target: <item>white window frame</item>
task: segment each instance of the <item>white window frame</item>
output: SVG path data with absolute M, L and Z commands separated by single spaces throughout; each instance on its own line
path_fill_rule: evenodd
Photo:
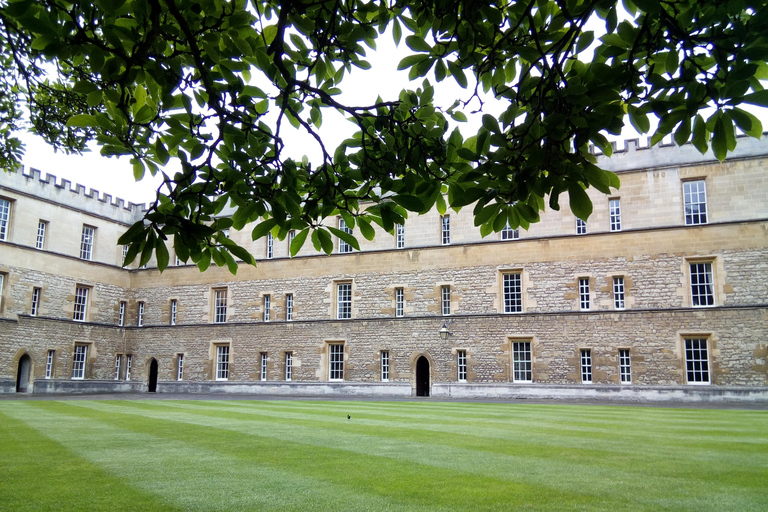
M 9 233 L 11 208 L 11 201 L 6 199 L 0 198 L 0 241 L 7 241 Z
M 708 223 L 707 213 L 707 197 L 706 184 L 705 180 L 692 180 L 683 182 L 684 214 L 685 225 L 702 225 Z
M 352 319 L 352 283 L 346 282 L 348 283 L 337 283 L 336 292 L 337 312 L 336 319 Z
M 184 363 L 184 355 L 183 353 L 179 353 L 178 355 L 177 353 L 176 375 L 176 380 L 178 381 L 182 381 L 183 379 Z
M 87 358 L 88 346 L 84 344 L 76 344 L 74 347 L 72 369 L 71 380 L 83 380 L 85 377 L 85 369 Z
M 614 232 L 621 231 L 621 212 L 620 199 L 616 198 L 609 200 L 610 231 Z
M 399 249 L 405 248 L 405 232 L 403 224 L 395 224 L 395 236 L 396 248 Z
M 263 297 L 263 322 L 269 322 L 271 317 L 271 295 L 265 294 Z
M 513 368 L 513 382 L 531 383 L 533 381 L 532 376 L 532 345 L 531 341 L 513 341 L 512 344 Z
M 590 294 L 590 287 L 589 278 L 583 277 L 585 278 L 578 278 L 579 304 L 579 309 L 582 311 L 586 311 L 590 310 L 591 305 Z
M 268 363 L 268 352 L 260 352 L 260 381 L 267 381 Z
M 576 234 L 579 235 L 583 235 L 587 234 L 587 222 L 579 218 L 576 218 Z
M 87 225 L 83 225 L 82 228 L 81 240 L 80 255 L 80 259 L 91 261 L 93 260 L 93 252 L 95 236 L 95 227 Z
M 329 381 L 344 381 L 344 343 L 331 343 L 328 345 L 329 363 Z
M 618 352 L 619 365 L 620 383 L 623 384 L 631 384 L 631 362 L 630 349 L 619 349 Z
M 451 313 L 451 285 L 441 285 L 441 312 L 442 316 L 449 316 Z
M 405 303 L 404 298 L 404 289 L 401 287 L 396 287 L 395 290 L 395 316 L 399 318 L 404 316 L 404 307 Z
M 441 245 L 450 245 L 451 241 L 450 226 L 450 215 L 444 215 L 439 218 L 441 218 Z
M 521 313 L 523 309 L 522 276 L 522 272 L 504 272 L 502 275 L 503 310 L 503 312 L 508 314 L 513 313 Z
M 42 291 L 40 287 L 33 287 L 33 291 L 31 305 L 30 316 L 37 316 L 39 311 L 41 292 Z
M 46 360 L 45 379 L 50 379 L 53 377 L 55 350 L 48 350 Z
M 501 240 L 515 240 L 519 239 L 519 229 L 512 229 L 507 222 L 500 234 Z
M 292 352 L 285 352 L 285 376 L 284 374 L 285 381 L 292 381 L 292 368 L 293 364 L 292 357 Z
M 457 378 L 458 382 L 467 382 L 467 354 L 466 350 L 457 350 Z
M 584 384 L 592 384 L 592 362 L 591 349 L 580 349 L 581 382 Z
M 170 302 L 170 317 L 169 322 L 172 326 L 176 325 L 177 321 L 178 302 L 177 299 L 171 299 Z
M 144 323 L 145 306 L 145 302 L 144 301 L 141 301 L 137 302 L 137 327 L 143 327 Z
M 715 289 L 713 269 L 713 261 L 689 261 L 689 274 L 691 290 L 691 305 L 694 307 L 712 307 L 716 305 L 715 294 Z
M 113 380 L 117 381 L 120 377 L 121 362 L 122 356 L 121 354 L 116 354 L 115 357 L 115 369 L 114 376 Z
M 125 380 L 130 382 L 131 378 L 132 360 L 132 355 L 127 353 L 126 358 L 126 371 Z
M 339 238 L 338 241 L 338 253 L 350 253 L 353 251 L 353 247 L 343 239 Z M 348 227 L 344 219 L 340 217 L 338 220 L 338 229 L 343 232 L 352 235 L 352 229 Z
M 224 288 L 220 289 L 214 289 L 214 323 L 219 324 L 227 323 L 227 294 L 228 290 Z
M 119 309 L 118 326 L 124 326 L 125 324 L 125 318 L 126 308 L 127 304 L 126 301 L 120 301 L 119 304 Z
M 293 321 L 294 311 L 294 297 L 293 293 L 287 293 L 285 300 L 285 312 L 286 318 L 285 316 L 286 321 Z
M 43 250 L 45 247 L 45 237 L 47 229 L 48 222 L 43 220 L 39 220 L 35 246 L 39 250 Z
M 709 357 L 708 341 L 706 337 L 696 337 L 693 336 L 684 338 L 685 364 L 685 372 L 687 385 L 707 385 L 711 383 L 711 367 Z
M 390 354 L 388 350 L 384 350 L 380 352 L 381 375 L 381 382 L 388 382 L 390 373 Z
M 229 380 L 230 349 L 230 344 L 222 344 L 220 345 L 216 345 L 216 370 L 215 381 L 225 381 Z
M 266 249 L 266 258 L 271 260 L 274 256 L 274 238 L 271 232 L 268 232 L 267 236 Z
M 89 288 L 84 286 L 76 286 L 73 315 L 73 321 L 86 322 L 87 315 Z
M 613 294 L 614 310 L 624 310 L 626 305 L 625 296 L 625 281 L 623 276 L 613 276 Z
M 174 266 L 181 266 L 182 264 L 182 263 L 178 255 L 174 255 Z

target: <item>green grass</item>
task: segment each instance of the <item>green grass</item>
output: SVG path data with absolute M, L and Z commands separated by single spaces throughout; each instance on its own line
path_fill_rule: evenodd
M 193 401 L 10 401 L 0 402 L 0 511 L 47 510 L 161 511 L 266 510 L 282 511 L 521 510 L 693 510 L 768 511 L 768 411 L 671 409 L 622 407 L 415 402 Z

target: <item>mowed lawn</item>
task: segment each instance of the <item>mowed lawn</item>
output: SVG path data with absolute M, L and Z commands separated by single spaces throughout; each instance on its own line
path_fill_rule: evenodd
M 0 510 L 206 511 L 291 510 L 301 511 L 556 510 L 691 510 L 768 511 L 768 411 L 675 409 L 615 406 L 410 402 L 198 401 L 69 401 L 0 401 Z

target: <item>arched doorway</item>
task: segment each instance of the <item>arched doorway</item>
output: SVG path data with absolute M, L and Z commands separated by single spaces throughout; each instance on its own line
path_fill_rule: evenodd
M 31 359 L 28 354 L 24 354 L 19 360 L 18 366 L 16 386 L 16 392 L 23 393 L 29 392 L 28 391 L 31 369 Z
M 416 396 L 429 396 L 430 392 L 430 367 L 429 362 L 425 356 L 421 356 L 417 361 L 416 366 Z
M 148 392 L 156 392 L 157 387 L 158 373 L 158 362 L 152 357 L 150 364 L 149 371 Z

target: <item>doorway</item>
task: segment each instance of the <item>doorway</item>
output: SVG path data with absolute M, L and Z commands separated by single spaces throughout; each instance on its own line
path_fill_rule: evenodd
M 16 388 L 16 392 L 21 393 L 28 393 L 31 365 L 31 359 L 28 354 L 24 354 L 19 360 L 18 366 Z
M 417 361 L 416 366 L 416 396 L 429 396 L 430 392 L 430 367 L 429 362 L 425 356 L 421 356 Z
M 149 375 L 148 388 L 148 392 L 156 392 L 157 387 L 158 373 L 158 363 L 153 357 L 150 362 Z

